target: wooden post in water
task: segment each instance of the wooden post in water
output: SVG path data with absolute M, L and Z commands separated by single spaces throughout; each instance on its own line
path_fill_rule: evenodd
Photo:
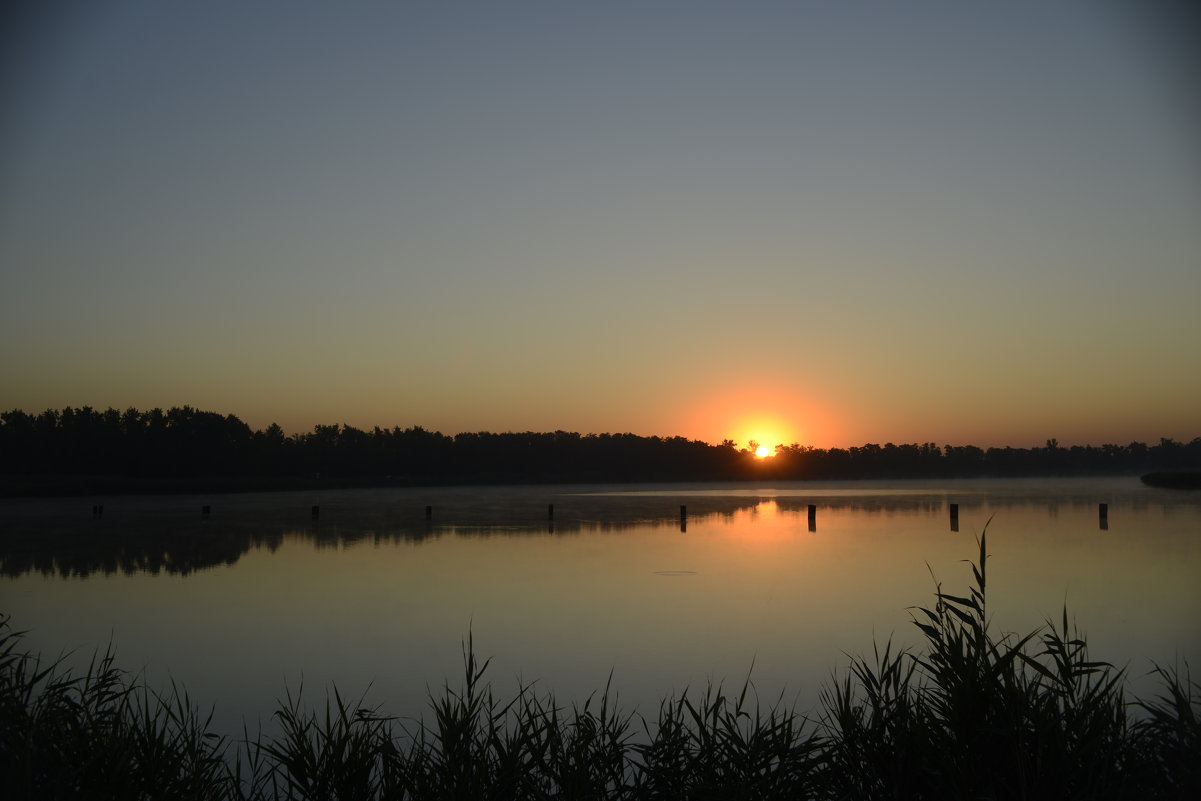
M 433 509 L 432 505 L 427 505 L 425 508 L 425 519 L 428 521 L 432 520 L 433 513 Z
M 554 503 L 548 505 L 548 520 L 554 520 Z
M 209 518 L 211 513 L 211 505 L 203 505 L 201 509 L 201 514 L 203 518 Z
M 1108 530 L 1108 503 L 1099 503 L 1099 528 L 1102 530 Z
M 815 504 L 810 504 L 807 506 L 808 528 L 809 532 L 816 532 L 816 512 L 817 508 Z
M 680 505 L 680 531 L 685 533 L 687 522 L 687 509 L 686 505 Z
M 320 509 L 319 505 L 312 505 L 311 510 L 311 518 L 318 521 L 320 513 Z
M 959 532 L 959 508 L 957 503 L 950 503 L 949 506 L 950 526 L 952 532 Z

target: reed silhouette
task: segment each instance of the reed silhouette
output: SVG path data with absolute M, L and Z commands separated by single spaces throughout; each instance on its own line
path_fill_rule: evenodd
M 208 799 L 846 799 L 921 798 L 1063 799 L 1196 798 L 1201 792 L 1201 685 L 1175 671 L 1157 667 L 1165 691 L 1155 699 L 1127 701 L 1122 671 L 1089 656 L 1084 639 L 1069 628 L 1066 608 L 1059 627 L 1050 623 L 1022 637 L 991 632 L 987 612 L 986 534 L 981 536 L 968 594 L 952 595 L 936 585 L 934 606 L 912 612 L 926 644 L 912 651 L 876 647 L 828 685 L 814 717 L 778 703 L 761 706 L 749 678 L 736 693 L 718 685 L 663 701 L 653 716 L 621 711 L 611 683 L 582 702 L 568 705 L 525 684 L 507 699 L 495 693 L 467 636 L 462 683 L 429 696 L 429 717 L 413 722 L 401 721 L 331 690 L 320 711 L 306 705 L 303 688 L 287 693 L 276 715 L 280 734 L 231 741 L 208 732 L 207 719 L 180 686 L 158 695 L 118 668 L 110 648 L 77 676 L 20 649 L 21 635 L 0 618 L 0 781 L 11 799 L 165 797 Z

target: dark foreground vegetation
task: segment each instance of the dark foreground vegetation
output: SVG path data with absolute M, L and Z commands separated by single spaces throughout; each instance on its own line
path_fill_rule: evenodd
M 266 490 L 318 487 L 462 484 L 924 478 L 972 476 L 1111 475 L 1201 469 L 1201 436 L 1185 444 L 1165 438 L 1153 445 L 1141 444 L 1060 447 L 1052 438 L 1041 448 L 985 448 L 928 443 L 821 449 L 794 443 L 777 447 L 775 456 L 763 460 L 729 440 L 715 445 L 687 438 L 565 432 L 463 433 L 450 436 L 418 427 L 363 430 L 344 425 L 317 425 L 311 433 L 287 436 L 277 424 L 256 431 L 236 417 L 184 407 L 166 410 L 66 408 L 30 414 L 17 410 L 0 413 L 0 493 L 14 495 Z
M 397 799 L 1189 799 L 1201 797 L 1201 686 L 1172 670 L 1159 669 L 1164 691 L 1152 700 L 1126 700 L 1123 672 L 1089 657 L 1085 645 L 1063 620 L 1020 638 L 992 633 L 987 625 L 985 540 L 981 538 L 973 585 L 965 597 L 936 591 L 934 607 L 913 613 L 926 642 L 914 652 L 876 648 L 870 658 L 858 658 L 824 690 L 819 710 L 810 717 L 778 704 L 763 709 L 747 684 L 733 694 L 720 687 L 666 701 L 649 717 L 619 710 L 608 690 L 569 707 L 526 686 L 507 699 L 495 696 L 468 643 L 463 684 L 431 697 L 427 719 L 410 725 L 332 693 L 318 712 L 290 694 L 276 714 L 280 734 L 229 741 L 208 731 L 206 719 L 181 687 L 158 695 L 117 668 L 111 652 L 95 658 L 86 673 L 74 676 L 21 651 L 21 636 L 0 621 L 0 778 L 6 798 Z

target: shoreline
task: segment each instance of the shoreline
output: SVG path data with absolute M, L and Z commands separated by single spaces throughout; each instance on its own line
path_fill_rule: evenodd
M 197 478 L 151 478 L 101 475 L 39 476 L 0 475 L 0 499 L 75 498 L 89 497 L 225 495 L 352 490 L 461 490 L 475 487 L 490 490 L 500 487 L 559 487 L 608 485 L 630 487 L 697 485 L 714 486 L 768 486 L 781 484 L 815 486 L 833 483 L 858 485 L 886 481 L 921 482 L 1130 478 L 1150 487 L 1176 489 L 1201 489 L 1201 472 L 1094 472 L 931 475 L 875 475 L 798 478 L 761 477 L 701 478 L 674 477 L 652 480 L 624 480 L 620 477 L 559 481 L 540 476 L 491 480 L 487 477 L 467 476 L 458 481 L 440 478 L 421 481 L 388 476 L 373 478 L 324 478 L 225 476 Z

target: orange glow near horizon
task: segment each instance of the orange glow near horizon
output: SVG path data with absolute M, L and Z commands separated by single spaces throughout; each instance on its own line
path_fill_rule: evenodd
M 839 446 L 844 426 L 827 411 L 828 405 L 809 392 L 801 392 L 787 385 L 766 385 L 758 381 L 749 381 L 744 384 L 735 381 L 732 388 L 707 397 L 684 417 L 691 436 L 714 443 L 730 440 L 740 449 L 749 448 L 751 441 L 767 448 L 770 455 L 774 455 L 776 446 L 798 444 L 817 447 Z

